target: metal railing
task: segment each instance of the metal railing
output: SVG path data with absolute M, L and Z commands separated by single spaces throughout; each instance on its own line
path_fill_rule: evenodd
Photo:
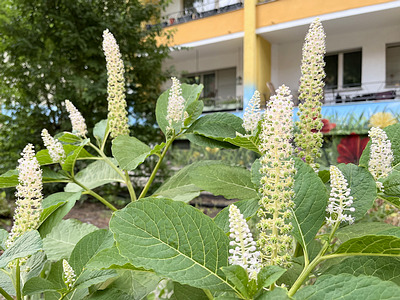
M 214 98 L 200 98 L 200 100 L 203 100 L 204 106 L 203 112 L 207 112 L 228 111 L 238 111 L 243 110 L 243 101 L 242 97 L 234 97 L 228 98 L 216 97 Z
M 162 17 L 162 21 L 161 23 L 162 27 L 165 27 L 178 24 L 184 23 L 193 20 L 206 17 L 239 9 L 243 7 L 243 0 L 220 0 L 218 1 L 198 1 L 194 2 L 193 7 L 185 8 L 184 10 L 168 14 Z

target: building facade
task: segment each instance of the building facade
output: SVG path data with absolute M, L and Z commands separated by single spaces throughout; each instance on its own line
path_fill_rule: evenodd
M 267 102 L 271 93 L 281 84 L 289 86 L 297 103 L 302 44 L 310 23 L 317 17 L 321 20 L 327 36 L 326 73 L 326 82 L 323 115 L 337 117 L 352 112 L 356 118 L 361 116 L 367 118 L 374 113 L 389 111 L 395 115 L 400 114 L 400 110 L 397 106 L 400 99 L 400 1 L 370 0 L 339 0 L 331 1 L 309 0 L 280 0 L 259 2 L 254 0 L 174 0 L 164 14 L 163 25 L 166 30 L 172 30 L 174 35 L 173 46 L 177 46 L 164 66 L 174 68 L 176 76 L 189 83 L 200 83 L 204 85 L 203 95 L 207 111 L 224 110 L 232 110 L 236 114 L 240 115 L 256 88 L 261 92 L 263 103 Z

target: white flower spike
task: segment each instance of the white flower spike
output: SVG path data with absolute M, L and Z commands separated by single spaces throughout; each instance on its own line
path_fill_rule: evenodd
M 166 119 L 168 120 L 170 126 L 172 126 L 174 122 L 175 123 L 183 122 L 184 118 L 184 110 L 185 100 L 182 95 L 182 92 L 181 85 L 178 79 L 174 77 L 172 77 L 172 85 L 170 89 L 169 97 L 168 98 L 167 115 Z
M 76 278 L 74 271 L 67 261 L 68 260 L 63 259 L 63 265 L 64 281 L 68 289 L 71 289 L 73 286 L 75 282 Z
M 257 129 L 258 122 L 260 121 L 262 116 L 260 108 L 260 95 L 259 91 L 256 90 L 253 95 L 249 103 L 248 107 L 246 107 L 245 112 L 243 118 L 243 123 L 242 125 L 246 132 L 251 134 L 252 136 Z
M 63 163 L 66 157 L 66 155 L 62 145 L 58 140 L 54 138 L 48 133 L 47 129 L 43 129 L 41 134 L 45 146 L 48 150 L 50 156 L 54 164 L 55 163 Z
M 76 108 L 69 100 L 65 100 L 65 104 L 66 108 L 69 113 L 69 115 L 72 125 L 72 133 L 78 135 L 76 136 L 84 137 L 88 131 L 85 122 L 85 120 L 81 114 Z

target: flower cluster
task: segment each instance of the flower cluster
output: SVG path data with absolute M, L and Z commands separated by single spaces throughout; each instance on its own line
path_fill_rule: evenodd
M 32 144 L 28 144 L 23 150 L 21 159 L 19 159 L 19 165 L 17 169 L 19 173 L 18 178 L 19 183 L 16 188 L 16 198 L 17 196 L 16 204 L 17 206 L 14 215 L 14 223 L 9 236 L 6 242 L 6 246 L 10 247 L 17 237 L 28 231 L 33 230 L 37 227 L 42 209 L 42 202 L 43 198 L 42 193 L 42 172 L 39 164 L 35 156 L 34 148 Z
M 260 170 L 262 187 L 260 191 L 262 195 L 260 202 L 260 209 L 257 214 L 262 218 L 257 225 L 260 230 L 260 237 L 258 241 L 262 254 L 263 263 L 279 265 L 287 265 L 290 258 L 288 252 L 292 246 L 292 238 L 289 234 L 293 226 L 288 221 L 291 217 L 291 211 L 295 205 L 292 199 L 294 195 L 293 187 L 294 181 L 293 177 L 295 173 L 294 162 L 291 156 L 293 151 L 290 142 L 293 135 L 292 111 L 293 107 L 292 98 L 290 91 L 286 86 L 282 85 L 279 89 L 276 90 L 276 95 L 271 97 L 270 105 L 264 115 L 264 119 L 262 123 L 261 140 L 260 151 L 264 154 L 261 158 L 261 166 Z
M 74 285 L 76 276 L 73 269 L 65 259 L 63 259 L 63 269 L 64 281 L 68 289 L 71 289 L 73 286 Z
M 230 236 L 231 240 L 230 244 L 233 248 L 229 250 L 230 255 L 229 258 L 229 263 L 232 265 L 238 265 L 244 268 L 247 272 L 250 279 L 256 279 L 261 267 L 260 260 L 259 262 L 260 253 L 256 249 L 256 242 L 253 241 L 253 237 L 245 220 L 239 209 L 232 203 L 229 207 L 229 216 Z
M 51 158 L 54 163 L 63 163 L 66 157 L 66 155 L 62 145 L 58 140 L 54 138 L 48 133 L 47 129 L 43 129 L 41 134 L 45 146 L 48 150 L 49 154 Z
M 168 121 L 170 126 L 171 126 L 175 123 L 183 122 L 184 118 L 184 112 L 185 100 L 182 95 L 182 92 L 181 85 L 178 79 L 174 77 L 172 77 L 172 85 L 170 89 L 168 100 L 167 112 L 167 116 L 166 118 Z
M 69 117 L 71 121 L 72 125 L 72 133 L 73 133 L 79 136 L 84 137 L 88 131 L 86 125 L 85 120 L 81 114 L 76 108 L 69 100 L 65 100 L 65 104 L 66 108 L 69 113 Z
M 328 226 L 333 226 L 337 221 L 342 222 L 348 221 L 351 225 L 355 219 L 350 214 L 346 215 L 346 211 L 353 212 L 355 211 L 355 208 L 350 206 L 353 204 L 353 198 L 354 197 L 350 196 L 351 191 L 348 185 L 347 181 L 341 171 L 335 166 L 330 166 L 330 172 L 331 190 L 330 194 L 329 203 L 326 210 L 330 215 L 326 218 L 326 222 Z
M 118 45 L 112 33 L 108 29 L 103 32 L 103 49 L 105 54 L 107 65 L 108 84 L 107 88 L 108 96 L 108 119 L 111 137 L 115 138 L 120 135 L 129 135 L 129 128 L 126 108 L 125 91 L 124 66 Z
M 299 97 L 300 102 L 298 115 L 301 121 L 295 123 L 299 129 L 299 133 L 296 134 L 295 139 L 296 144 L 299 148 L 299 156 L 309 164 L 316 170 L 320 167 L 315 163 L 315 159 L 321 156 L 319 150 L 322 146 L 322 134 L 320 131 L 323 126 L 321 119 L 321 101 L 323 97 L 324 77 L 325 77 L 324 66 L 324 55 L 326 50 L 325 43 L 325 34 L 321 22 L 317 19 L 311 24 L 303 46 L 303 55 L 301 67 L 301 71 L 302 75 L 300 80 Z
M 246 107 L 245 112 L 243 118 L 243 122 L 242 126 L 248 133 L 253 134 L 257 129 L 258 122 L 260 121 L 262 116 L 260 108 L 260 95 L 259 91 L 255 91 L 249 103 L 248 107 Z
M 386 134 L 383 130 L 377 127 L 374 127 L 369 130 L 369 136 L 371 140 L 370 157 L 368 168 L 371 173 L 376 181 L 379 189 L 383 191 L 383 187 L 381 183 L 377 180 L 380 178 L 384 178 L 388 176 L 392 170 L 392 163 L 394 159 L 393 154 L 391 147 L 391 143 Z
M 396 124 L 398 122 L 397 120 L 391 113 L 387 112 L 379 112 L 377 113 L 376 113 L 370 117 L 369 124 L 370 127 L 375 127 L 384 128 L 390 125 Z

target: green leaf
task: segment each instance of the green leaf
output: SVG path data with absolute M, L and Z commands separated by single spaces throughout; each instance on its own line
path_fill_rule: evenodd
M 43 278 L 37 277 L 33 277 L 26 282 L 23 287 L 23 295 L 27 296 L 45 292 L 48 291 L 55 291 L 57 290 L 57 286 L 52 282 Z
M 188 128 L 187 132 L 192 133 L 220 141 L 224 141 L 225 138 L 234 138 L 237 136 L 237 132 L 241 134 L 245 134 L 245 131 L 242 126 L 242 119 L 230 113 L 219 112 L 217 113 L 209 114 L 202 117 L 197 120 Z
M 47 260 L 45 253 L 43 251 L 39 251 L 34 254 L 30 256 L 27 260 L 21 267 L 21 280 L 24 282 L 28 281 L 31 278 L 39 276 L 45 266 L 45 264 Z
M 229 240 L 222 230 L 216 226 L 212 220 L 198 210 L 184 203 L 166 199 L 146 198 L 129 204 L 123 209 L 114 213 L 110 222 L 110 228 L 113 233 L 121 254 L 129 259 L 135 266 L 153 270 L 159 274 L 170 278 L 175 281 L 197 287 L 215 290 L 235 290 L 227 281 L 220 268 L 228 265 L 228 250 Z
M 115 270 L 83 270 L 83 271 L 78 277 L 74 285 L 77 289 L 84 289 L 96 284 L 104 282 L 109 279 L 117 276 L 117 274 Z
M 249 219 L 255 215 L 259 208 L 259 203 L 258 205 L 259 199 L 257 198 L 253 199 L 245 200 L 234 202 L 235 207 L 236 205 L 245 219 Z M 229 226 L 229 207 L 230 206 L 226 207 L 217 214 L 214 219 L 215 224 L 219 227 L 226 233 L 228 233 L 230 229 Z
M 112 299 L 125 300 L 140 300 L 147 296 L 150 292 L 154 291 L 158 284 L 161 279 L 159 276 L 152 272 L 144 271 L 137 271 L 127 270 L 122 272 L 120 276 L 111 283 L 106 289 L 102 291 L 98 291 L 89 298 L 99 300 L 103 299 L 106 300 Z
M 83 140 L 82 138 L 76 135 L 69 132 L 65 132 L 55 135 L 55 139 L 56 137 L 59 141 L 70 144 L 78 144 L 82 142 Z
M 7 249 L 4 252 L 0 257 L 0 268 L 4 268 L 9 263 L 15 259 L 25 257 L 33 254 L 42 249 L 42 241 L 39 234 L 36 230 L 32 230 L 25 233 L 21 236 L 17 238 L 11 246 Z
M 391 196 L 387 196 L 383 194 L 378 194 L 380 198 L 384 200 L 397 208 L 400 209 L 400 198 L 398 197 Z
M 354 238 L 358 238 L 367 235 L 393 235 L 387 232 L 395 228 L 397 231 L 400 231 L 399 227 L 384 223 L 380 222 L 361 222 L 363 223 L 358 223 L 348 226 L 341 228 L 334 234 L 342 243 Z M 400 236 L 394 235 L 396 236 L 400 238 Z
M 75 246 L 71 254 L 68 262 L 74 270 L 76 275 L 79 276 L 85 267 L 89 260 L 99 252 L 104 249 L 112 247 L 114 241 L 111 233 L 104 229 L 99 229 L 84 236 Z
M 96 123 L 93 129 L 93 135 L 95 138 L 99 147 L 101 147 L 102 144 L 105 138 L 106 133 L 108 128 L 108 120 L 106 119 L 104 120 L 99 121 L 101 122 Z
M 398 208 L 400 208 L 400 197 L 399 199 L 400 193 L 400 166 L 396 166 L 389 175 L 389 176 L 384 179 L 382 183 L 383 183 L 384 189 L 384 193 L 380 193 L 379 196 L 384 199 Z
M 353 202 L 352 207 L 355 207 L 355 212 L 351 214 L 355 217 L 356 221 L 357 220 L 361 219 L 372 206 L 374 202 L 377 197 L 375 181 L 372 176 L 365 168 L 353 165 L 354 164 L 340 164 L 337 166 L 343 174 L 346 179 L 347 179 L 348 185 L 351 190 L 350 194 L 353 198 Z
M 195 121 L 199 118 L 203 110 L 204 105 L 203 101 L 199 100 L 201 101 L 196 101 L 187 106 L 186 112 L 188 113 L 188 118 L 186 118 L 184 122 L 184 126 L 187 127 L 189 126 Z
M 67 156 L 63 164 L 62 165 L 62 169 L 67 172 L 72 172 L 76 161 L 84 147 L 84 145 L 80 145 L 70 153 Z
M 400 162 L 400 123 L 399 123 L 392 125 L 388 126 L 383 129 L 386 133 L 388 138 L 391 142 L 391 148 L 393 152 L 394 159 L 392 165 L 393 166 L 397 166 Z M 368 164 L 370 156 L 370 149 L 371 141 L 369 141 L 362 154 L 359 161 L 359 165 L 362 166 L 366 167 L 368 170 Z
M 14 187 L 18 185 L 18 170 L 10 170 L 5 173 L 1 175 L 0 176 L 0 188 L 3 188 Z
M 330 171 L 328 170 L 322 170 L 318 172 L 318 175 L 325 184 L 330 180 Z
M 43 248 L 49 260 L 56 261 L 63 259 L 68 259 L 71 253 L 75 246 L 81 238 L 98 229 L 94 225 L 83 223 L 77 220 L 71 219 L 63 220 L 57 224 L 47 236 L 43 240 Z
M 118 249 L 115 244 L 111 248 L 103 249 L 97 253 L 87 262 L 86 267 L 88 269 L 138 269 L 134 267 L 134 266 L 130 264 L 128 259 L 120 254 Z
M 255 160 L 251 167 L 251 180 L 256 188 L 261 188 L 261 182 L 262 174 L 260 173 L 261 163 L 260 159 L 259 158 Z
M 208 191 L 216 195 L 221 195 L 228 199 L 241 199 L 239 200 L 257 198 L 258 194 L 251 180 L 251 175 L 249 171 L 243 168 L 229 165 L 222 163 L 213 163 L 208 165 L 207 164 L 197 167 L 194 171 L 189 174 L 192 182 L 201 189 Z
M 357 238 L 354 238 L 347 241 L 340 245 L 338 249 L 333 254 L 345 254 L 349 256 L 354 255 L 367 255 L 390 256 L 400 256 L 400 238 L 393 236 L 368 235 Z
M 16 295 L 16 294 L 13 283 L 9 275 L 6 273 L 0 270 L 0 287 L 1 287 L 9 294 L 13 296 Z
M 400 292 L 400 287 L 392 282 L 379 280 L 379 278 L 361 275 L 357 277 L 347 274 L 342 274 L 338 275 L 324 275 L 317 279 L 314 285 L 304 287 L 296 293 L 294 299 L 297 300 L 322 300 L 320 299 L 329 300 L 335 300 L 339 299 L 348 300 L 359 300 L 372 299 L 376 300 L 397 299 Z
M 114 157 L 118 162 L 121 169 L 129 171 L 136 169 L 139 164 L 143 163 L 146 158 L 151 155 L 151 148 L 139 140 L 133 137 L 127 136 L 119 136 L 113 140 L 112 145 L 112 153 Z
M 41 166 L 46 165 L 53 164 L 53 161 L 49 154 L 48 149 L 44 149 L 39 151 L 35 155 L 38 161 Z
M 283 289 L 285 288 L 275 287 L 273 291 L 271 291 L 265 292 L 255 299 L 258 300 L 290 300 L 289 296 L 287 294 L 287 290 Z
M 188 202 L 200 195 L 201 188 L 197 187 L 192 181 L 190 175 L 191 172 L 195 172 L 196 168 L 205 164 L 207 164 L 203 162 L 198 162 L 184 167 L 171 177 L 163 184 L 156 191 L 153 196 L 159 196 L 175 200 L 176 201 Z
M 293 200 L 295 204 L 294 215 L 291 222 L 294 226 L 292 233 L 296 240 L 301 244 L 304 250 L 311 243 L 325 220 L 325 211 L 328 199 L 328 193 L 324 184 L 312 168 L 301 160 L 297 158 L 295 160 L 295 167 L 297 171 L 294 177 L 294 187 L 295 195 Z
M 4 250 L 6 249 L 6 245 L 5 244 L 8 238 L 8 234 L 9 235 L 7 231 L 3 229 L 0 229 L 0 250 Z
M 258 288 L 259 290 L 265 287 L 268 287 L 275 283 L 287 270 L 277 266 L 273 265 L 269 266 L 267 266 L 260 270 L 257 277 L 257 282 Z
M 176 282 L 174 282 L 174 292 L 171 297 L 170 300 L 207 300 L 209 299 L 202 289 L 197 288 L 186 285 L 183 285 Z
M 104 185 L 108 183 L 117 182 L 124 182 L 120 175 L 110 166 L 104 161 L 100 160 L 92 163 L 84 169 L 75 175 L 76 180 L 88 188 L 91 189 Z M 83 191 L 83 188 L 73 183 L 69 183 L 65 188 L 65 192 L 78 192 Z
M 42 206 L 43 210 L 40 217 L 40 224 L 38 230 L 43 238 L 48 234 L 57 223 L 61 221 L 64 216 L 68 213 L 75 204 L 76 201 L 80 198 L 81 194 L 80 192 L 76 193 L 59 192 L 51 195 L 47 197 L 43 200 Z
M 236 289 L 240 291 L 241 295 L 246 298 L 249 298 L 249 293 L 248 288 L 249 278 L 246 270 L 242 267 L 238 265 L 231 265 L 229 266 L 223 267 L 221 268 L 222 270 L 225 274 L 228 280 L 232 282 L 236 288 Z
M 259 154 L 263 154 L 259 151 L 258 144 L 259 146 L 259 139 L 255 136 L 243 136 L 237 135 L 237 136 L 233 138 L 229 137 L 224 139 L 223 141 L 228 142 L 236 146 L 250 150 L 255 152 Z
M 51 169 L 47 167 L 42 167 L 42 182 L 45 183 L 67 182 L 68 182 L 72 181 L 62 173 L 64 171 L 60 171 L 56 172 Z
M 200 146 L 214 148 L 216 148 L 237 149 L 239 147 L 230 143 L 217 140 L 200 135 L 192 134 L 185 134 L 184 136 L 192 143 Z
M 336 275 L 341 274 L 350 274 L 354 276 L 365 275 L 374 276 L 379 278 L 385 281 L 391 281 L 399 285 L 400 285 L 400 258 L 392 257 L 382 257 L 360 256 L 350 257 L 340 261 L 339 263 L 332 265 L 326 270 L 322 273 Z

